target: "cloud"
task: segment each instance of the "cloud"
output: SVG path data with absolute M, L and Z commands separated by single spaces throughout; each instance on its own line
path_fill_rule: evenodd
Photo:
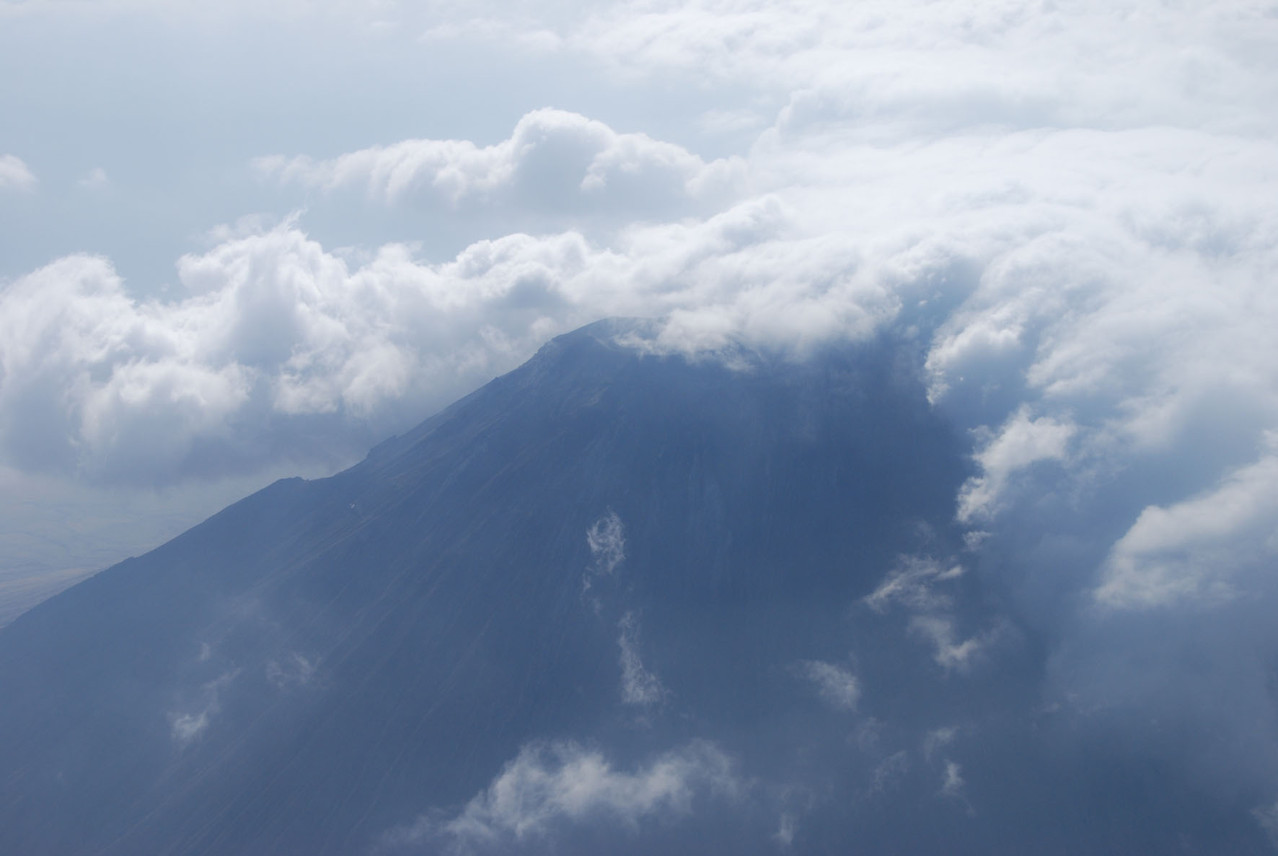
M 698 0 L 694 2 L 631 2 L 608 4 L 575 24 L 552 27 L 560 48 L 587 52 L 623 77 L 678 73 L 721 82 L 747 82 L 757 90 L 801 93 L 790 105 L 798 113 L 806 100 L 833 103 L 843 118 L 941 127 L 968 122 L 1040 122 L 1053 125 L 1138 123 L 1144 125 L 1183 121 L 1268 125 L 1268 117 L 1236 111 L 1239 102 L 1255 105 L 1272 96 L 1275 61 L 1261 46 L 1275 26 L 1263 3 L 1211 5 L 1150 17 L 1152 5 L 1134 0 L 1117 4 L 1089 2 L 1067 4 L 956 2 L 939 9 L 928 2 L 867 2 L 851 7 L 829 0 L 785 4 L 755 0 Z M 1093 57 L 1093 63 L 1077 63 L 1078 56 Z
M 922 749 L 925 759 L 929 760 L 937 750 L 951 744 L 958 734 L 958 728 L 954 726 L 947 726 L 928 731 L 925 736 Z
M 297 219 L 259 231 L 230 229 L 178 264 L 183 294 L 169 301 L 139 299 L 105 259 L 73 255 L 0 286 L 0 462 L 25 470 L 161 483 L 278 463 L 282 455 L 341 460 L 529 355 L 544 338 L 607 314 L 664 318 L 652 348 L 712 352 L 738 340 L 804 354 L 821 345 L 887 333 L 916 347 L 935 410 L 973 440 L 974 475 L 954 498 L 956 522 L 973 536 L 963 565 L 990 582 L 1059 663 L 1051 690 L 1075 692 L 1079 675 L 1105 676 L 1096 696 L 1143 692 L 1133 722 L 1181 709 L 1194 684 L 1190 666 L 1157 644 L 1173 634 L 1193 646 L 1252 721 L 1265 721 L 1272 694 L 1262 679 L 1229 664 L 1269 661 L 1278 643 L 1255 616 L 1273 612 L 1273 432 L 1278 430 L 1278 213 L 1277 31 L 1269 4 L 952 2 L 780 3 L 763 0 L 642 1 L 580 7 L 528 3 L 512 25 L 506 9 L 480 7 L 429 22 L 436 43 L 473 39 L 597 71 L 610 87 L 609 124 L 569 111 L 532 110 L 498 143 L 459 139 L 402 140 L 329 158 L 275 157 L 257 164 L 282 193 L 310 190 L 314 208 L 349 204 L 334 191 L 362 192 L 400 212 L 418 205 L 474 217 L 487 238 L 435 261 L 400 243 L 348 253 L 307 236 Z M 877 609 L 899 608 L 942 665 L 959 670 L 993 637 L 966 629 L 945 607 L 947 563 L 896 568 L 866 602 Z M 656 86 L 697 95 L 705 133 L 755 134 L 730 157 L 698 154 L 695 131 L 641 134 L 625 99 Z M 1243 733 L 1226 712 L 1193 706 L 1202 733 Z M 1162 674 L 1166 693 L 1140 678 Z
M 1252 574 L 1264 574 L 1278 552 L 1278 531 L 1273 526 L 1278 517 L 1278 455 L 1271 451 L 1255 462 L 1228 475 L 1209 492 L 1166 507 L 1152 506 L 1143 509 L 1133 525 L 1114 545 L 1105 564 L 1095 598 L 1108 607 L 1160 607 L 1185 601 L 1212 602 L 1238 595 L 1233 580 L 1244 570 L 1253 568 Z
M 936 590 L 935 583 L 943 583 L 955 580 L 963 575 L 965 569 L 960 565 L 947 565 L 927 556 L 901 556 L 896 566 L 872 593 L 862 600 L 879 614 L 885 612 L 892 603 L 899 603 L 911 611 L 931 611 L 949 608 L 952 604 L 951 596 Z
M 287 223 L 268 231 L 231 237 L 207 253 L 181 258 L 178 274 L 187 294 L 176 301 L 135 300 L 107 261 L 90 256 L 70 256 L 19 279 L 0 290 L 0 454 L 27 471 L 77 472 L 102 481 L 170 482 L 193 475 L 259 468 L 317 429 L 329 435 L 320 448 L 302 449 L 303 458 L 346 446 L 350 454 L 386 433 L 400 413 L 405 426 L 422 414 L 421 400 L 438 403 L 514 365 L 565 323 L 542 313 L 556 303 L 555 290 L 589 250 L 575 235 L 540 241 L 518 236 L 472 248 L 452 264 L 434 267 L 415 263 L 403 247 L 389 246 L 356 270 Z M 503 303 L 511 313 L 504 323 L 496 310 Z
M 238 675 L 239 669 L 225 672 L 217 678 L 202 685 L 198 691 L 199 700 L 195 710 L 187 712 L 172 711 L 168 715 L 171 739 L 179 748 L 183 748 L 199 738 L 208 728 L 213 719 L 221 710 L 220 697 L 222 693 Z
M 946 797 L 958 799 L 962 799 L 964 794 L 965 781 L 962 775 L 960 765 L 947 759 L 945 763 L 945 769 L 940 793 Z
M 998 638 L 999 632 L 997 628 L 960 640 L 954 617 L 939 615 L 914 615 L 909 620 L 910 631 L 925 638 L 933 645 L 935 662 L 946 670 L 965 671 L 988 650 L 989 646 Z
M 611 576 L 625 559 L 625 547 L 624 526 L 616 513 L 609 509 L 608 513 L 596 520 L 587 531 L 586 537 L 592 558 L 592 565 L 588 573 L 586 582 L 588 587 L 589 577 L 595 575 Z
M 804 661 L 797 666 L 800 675 L 812 683 L 822 698 L 833 707 L 855 713 L 861 697 L 861 688 L 858 679 L 849 671 L 837 665 L 820 661 Z
M 984 632 L 964 639 L 959 639 L 958 620 L 954 614 L 954 598 L 938 586 L 953 583 L 965 575 L 964 567 L 951 561 L 943 562 L 927 556 L 907 555 L 898 558 L 896 566 L 870 595 L 861 601 L 880 614 L 886 613 L 891 607 L 898 606 L 909 614 L 908 631 L 931 642 L 935 662 L 947 671 L 966 672 L 1002 634 L 1004 629 L 1000 620 Z
M 1076 431 L 1075 425 L 1047 417 L 1031 419 L 1025 407 L 1016 412 L 976 454 L 975 459 L 982 469 L 982 475 L 970 479 L 963 485 L 958 498 L 958 519 L 964 523 L 988 517 L 995 513 L 1002 495 L 1017 472 L 1041 461 L 1061 461 L 1066 457 L 1069 441 Z
M 95 167 L 77 182 L 80 187 L 91 191 L 104 189 L 110 185 L 110 181 L 104 169 L 100 167 Z
M 264 672 L 267 680 L 278 689 L 283 689 L 295 686 L 307 686 L 314 676 L 318 665 L 314 660 L 294 651 L 290 651 L 286 656 L 269 660 L 265 663 Z
M 622 673 L 622 699 L 625 704 L 643 706 L 651 706 L 664 700 L 669 693 L 656 675 L 644 666 L 638 650 L 640 628 L 638 619 L 634 612 L 626 612 L 618 624 L 619 633 L 618 642 L 620 650 L 620 665 Z
M 696 742 L 662 755 L 630 772 L 616 769 L 601 753 L 571 742 L 532 743 L 458 813 L 424 817 L 411 826 L 389 833 L 385 842 L 392 847 L 437 845 L 447 852 L 506 852 L 520 842 L 550 838 L 574 826 L 601 823 L 637 830 L 647 821 L 690 814 L 695 800 L 709 797 L 732 798 L 744 787 L 728 757 L 710 743 Z
M 414 140 L 360 150 L 330 160 L 277 156 L 258 158 L 254 166 L 263 177 L 328 190 L 355 187 L 380 200 L 391 203 L 414 199 L 451 208 L 462 206 L 519 206 L 545 214 L 558 211 L 594 212 L 617 211 L 632 219 L 661 214 L 683 214 L 692 207 L 713 210 L 740 194 L 746 166 L 738 157 L 708 162 L 679 146 L 638 133 L 618 133 L 599 121 L 563 110 L 543 109 L 525 114 L 507 140 L 483 148 L 467 140 Z
M 38 182 L 36 177 L 22 159 L 13 155 L 5 154 L 0 156 L 0 191 L 10 190 L 25 191 L 33 190 Z

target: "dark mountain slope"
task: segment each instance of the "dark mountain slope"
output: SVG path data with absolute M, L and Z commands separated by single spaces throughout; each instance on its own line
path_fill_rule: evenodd
M 1111 773 L 1065 757 L 1046 785 L 1031 756 L 1053 753 L 1033 738 L 1035 649 L 995 608 L 971 574 L 945 581 L 945 614 L 879 615 L 862 603 L 905 554 L 948 560 L 958 552 L 952 500 L 967 471 L 958 441 L 930 412 L 902 351 L 888 342 L 827 352 L 800 364 L 743 350 L 715 361 L 644 355 L 614 340 L 643 326 L 609 321 L 554 340 L 531 360 L 329 480 L 277 482 L 146 556 L 124 562 L 43 604 L 0 632 L 0 853 L 357 853 L 389 848 L 559 852 L 772 852 L 783 842 L 810 852 L 842 852 L 853 829 L 871 852 L 1065 852 L 1082 842 L 1158 842 L 1170 835 L 1114 816 L 1061 821 L 1060 848 L 1026 849 L 1059 787 L 1083 793 Z M 675 748 L 731 761 L 733 788 L 701 788 L 693 809 L 611 825 L 588 813 L 565 827 L 504 841 L 464 837 L 446 823 L 530 746 L 549 739 L 599 750 L 620 770 L 637 770 Z M 998 671 L 942 667 L 938 620 L 963 637 L 989 631 L 1005 640 Z M 947 777 L 944 727 L 1000 732 L 964 757 L 968 789 Z M 1210 811 L 1194 833 L 1243 849 L 1256 845 L 1254 832 L 1220 827 Z M 1150 799 L 1161 818 L 1195 799 L 1163 790 Z M 976 816 L 971 794 L 979 785 L 1004 804 Z M 1123 769 L 1137 789 L 1159 772 Z

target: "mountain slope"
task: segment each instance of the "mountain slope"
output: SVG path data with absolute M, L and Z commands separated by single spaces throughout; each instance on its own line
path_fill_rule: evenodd
M 1067 852 L 1083 843 L 1100 853 L 1196 837 L 1246 853 L 1256 833 L 1228 825 L 1230 807 L 1183 810 L 1198 798 L 1159 786 L 1140 819 L 1104 808 L 1110 795 L 1081 798 L 1102 781 L 1122 795 L 1149 790 L 1160 772 L 1070 756 L 1034 737 L 1035 647 L 970 575 L 948 572 L 961 541 L 952 528 L 953 498 L 967 471 L 959 440 L 929 410 L 904 349 L 888 342 L 826 352 L 800 363 L 744 350 L 702 362 L 648 354 L 619 343 L 644 325 L 608 321 L 556 339 L 529 361 L 331 479 L 279 481 L 149 554 L 113 567 L 22 616 L 0 634 L 0 851 L 36 853 L 687 852 L 843 852 L 853 830 L 868 852 Z M 1067 792 L 1083 816 L 1061 819 L 1052 799 Z M 1027 850 L 1045 819 L 1058 825 L 1051 843 Z M 998 670 L 977 668 L 981 647 L 1000 649 Z M 1175 818 L 1177 829 L 1158 829 L 1153 818 Z

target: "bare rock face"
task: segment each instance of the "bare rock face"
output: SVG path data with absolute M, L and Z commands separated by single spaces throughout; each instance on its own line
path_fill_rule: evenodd
M 556 339 L 529 361 L 330 479 L 278 481 L 147 555 L 118 564 L 41 605 L 0 631 L 0 852 L 56 854 L 645 853 L 1062 853 L 1263 852 L 1259 829 L 1236 805 L 1205 799 L 1043 711 L 1036 695 L 1041 649 L 965 561 L 953 520 L 955 493 L 969 471 L 963 443 L 927 407 L 909 348 L 887 340 L 793 359 L 745 350 L 694 360 L 644 351 L 641 322 L 604 322 Z

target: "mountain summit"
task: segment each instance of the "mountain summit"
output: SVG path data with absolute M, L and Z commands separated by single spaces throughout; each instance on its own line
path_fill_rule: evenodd
M 1263 846 L 1253 825 L 1160 781 L 1159 771 L 1113 762 L 1102 747 L 1077 753 L 1036 705 L 1037 646 L 964 563 L 953 500 L 969 469 L 962 441 L 928 407 L 909 348 L 891 340 L 830 349 L 799 359 L 741 348 L 708 358 L 662 355 L 642 346 L 644 323 L 606 321 L 553 340 L 533 358 L 330 479 L 278 481 L 147 555 L 118 564 L 28 612 L 0 633 L 0 852 L 45 854 L 650 853 L 758 852 L 983 853 L 1155 852 L 1183 841 L 1217 852 L 1252 852 Z M 1139 818 L 1121 807 L 1128 793 L 1144 795 Z

